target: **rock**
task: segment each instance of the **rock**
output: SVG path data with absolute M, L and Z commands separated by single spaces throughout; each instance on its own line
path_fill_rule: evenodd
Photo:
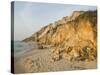
M 89 60 L 91 61 L 96 59 L 97 55 L 97 12 L 96 10 L 94 11 L 74 11 L 71 16 L 66 16 L 59 20 L 54 22 L 55 23 L 51 23 L 46 26 L 42 28 L 31 36 L 31 37 L 25 39 L 22 41 L 36 41 L 38 44 L 39 48 L 43 49 L 44 48 L 45 48 L 47 44 L 47 46 L 51 45 L 53 46 L 47 48 L 51 48 L 51 56 L 54 61 L 57 61 L 61 59 L 62 58 L 69 59 L 67 60 L 73 61 L 71 60 L 78 61 L 82 61 Z
M 38 63 L 40 61 L 38 59 L 34 59 L 33 61 L 32 57 L 28 57 L 23 59 L 22 64 L 28 72 L 34 72 L 38 71 L 41 65 Z

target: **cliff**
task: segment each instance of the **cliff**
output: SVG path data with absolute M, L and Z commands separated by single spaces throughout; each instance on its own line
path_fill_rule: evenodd
M 97 12 L 96 10 L 94 11 L 74 11 L 71 16 L 66 16 L 59 20 L 54 22 L 55 23 L 50 23 L 50 24 L 44 27 L 35 33 L 31 36 L 23 40 L 24 42 L 33 41 L 37 42 L 39 47 L 39 48 L 43 49 L 44 48 L 50 48 L 51 50 L 51 54 L 53 61 L 55 61 L 59 60 L 63 58 L 69 60 L 79 60 L 83 61 L 83 60 L 85 61 L 86 60 L 90 61 L 96 59 L 97 55 Z

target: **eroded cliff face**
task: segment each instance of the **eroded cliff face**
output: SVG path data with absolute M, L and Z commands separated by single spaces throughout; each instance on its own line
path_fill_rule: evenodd
M 61 19 L 62 20 L 55 21 L 55 22 L 48 25 L 44 27 L 39 31 L 35 33 L 30 37 L 23 40 L 24 41 L 28 42 L 29 41 L 34 41 L 38 43 L 39 48 L 48 48 L 48 46 L 51 50 L 51 56 L 53 61 L 55 61 L 59 60 L 63 58 L 69 60 L 82 60 L 80 61 L 84 60 L 85 62 L 85 60 L 92 61 L 90 60 L 95 60 L 97 56 L 97 11 L 74 11 L 71 16 L 66 16 Z

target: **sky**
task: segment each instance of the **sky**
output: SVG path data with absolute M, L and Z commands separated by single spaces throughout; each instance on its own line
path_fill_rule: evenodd
M 53 22 L 58 20 L 65 16 L 71 15 L 73 11 L 86 11 L 91 10 L 95 10 L 98 8 L 95 6 L 79 5 L 60 4 L 44 3 L 28 2 L 19 1 L 15 1 L 14 4 L 14 40 L 22 40 L 30 36 L 35 32 L 42 28 L 44 26 L 48 25 L 49 23 L 53 23 Z

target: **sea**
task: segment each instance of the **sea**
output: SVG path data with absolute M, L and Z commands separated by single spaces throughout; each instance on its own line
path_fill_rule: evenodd
M 26 42 L 18 41 L 14 41 L 14 56 L 18 56 L 24 53 L 25 52 L 30 50 L 34 48 L 38 48 L 37 43 L 35 42 Z

